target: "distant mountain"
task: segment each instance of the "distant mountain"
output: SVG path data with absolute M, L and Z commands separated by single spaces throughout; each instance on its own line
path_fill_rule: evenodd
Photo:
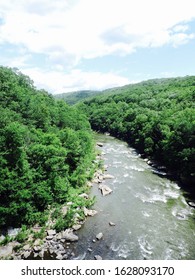
M 81 91 L 77 91 L 65 93 L 58 94 L 53 97 L 57 99 L 61 99 L 63 100 L 67 103 L 71 105 L 73 105 L 81 101 L 82 100 L 86 99 L 90 97 L 93 97 L 100 94 L 102 92 L 100 91 L 83 90 Z
M 176 91 L 180 88 L 191 86 L 195 86 L 195 76 L 187 76 L 183 77 L 167 78 L 152 79 L 133 84 L 126 85 L 121 87 L 117 87 L 111 88 L 105 90 L 99 91 L 86 90 L 78 91 L 71 92 L 54 95 L 54 98 L 58 99 L 62 99 L 67 103 L 71 105 L 73 105 L 81 101 L 84 101 L 93 98 L 97 96 L 102 96 L 102 98 L 108 96 L 112 95 L 129 94 L 134 92 L 135 93 L 140 94 L 144 92 L 151 91 L 156 91 L 154 92 L 163 91 L 167 91 L 171 87 L 174 92 L 175 88 Z

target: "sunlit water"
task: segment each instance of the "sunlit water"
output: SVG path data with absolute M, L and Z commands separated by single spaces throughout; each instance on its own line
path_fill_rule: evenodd
M 94 184 L 91 192 L 91 196 L 95 195 L 97 200 L 93 208 L 97 210 L 98 214 L 92 218 L 88 218 L 82 229 L 78 231 L 79 239 L 78 243 L 74 244 L 75 259 L 94 259 L 94 255 L 99 255 L 104 259 L 195 259 L 195 209 L 189 206 L 186 201 L 184 193 L 176 183 L 164 178 L 160 177 L 152 172 L 152 167 L 138 155 L 134 149 L 128 147 L 126 143 L 105 135 L 98 135 L 98 141 L 104 142 L 104 146 L 100 149 L 104 155 L 104 164 L 108 165 L 108 169 L 107 173 L 114 175 L 115 179 L 109 179 L 105 180 L 104 184 L 108 185 L 113 191 L 111 195 L 103 197 L 98 189 L 98 185 Z M 96 235 L 102 231 L 104 238 L 97 242 Z M 113 222 L 117 226 L 110 226 L 108 222 Z

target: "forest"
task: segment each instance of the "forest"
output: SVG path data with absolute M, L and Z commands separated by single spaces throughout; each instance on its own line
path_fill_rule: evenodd
M 68 227 L 72 220 L 76 209 L 82 205 L 90 207 L 94 201 L 84 199 L 78 196 L 87 189 L 87 181 L 92 178 L 95 171 L 94 161 L 95 153 L 92 129 L 99 132 L 108 132 L 112 135 L 127 142 L 138 150 L 143 156 L 156 160 L 166 167 L 180 180 L 186 184 L 193 186 L 195 182 L 195 140 L 194 136 L 195 126 L 195 110 L 194 106 L 195 92 L 195 76 L 190 76 L 179 78 L 151 80 L 137 84 L 107 90 L 100 92 L 82 91 L 74 94 L 69 103 L 73 104 L 78 102 L 75 106 L 70 106 L 62 100 L 53 96 L 44 90 L 37 90 L 30 78 L 22 74 L 19 70 L 6 67 L 0 67 L 0 108 L 1 112 L 0 129 L 0 228 L 11 226 L 33 225 L 37 222 L 44 225 L 47 221 L 51 208 L 58 209 L 68 201 L 72 202 L 69 212 L 65 220 L 59 215 L 60 211 L 56 212 L 57 221 L 54 227 L 58 230 Z
M 108 132 L 112 135 L 127 142 L 134 147 L 144 156 L 157 161 L 168 169 L 179 180 L 183 183 L 189 186 L 193 186 L 195 182 L 195 110 L 194 106 L 195 96 L 195 76 L 188 76 L 181 78 L 157 79 L 112 89 L 106 90 L 99 95 L 83 101 L 77 106 L 87 113 L 90 122 L 92 127 L 95 131 Z
M 94 173 L 92 162 L 95 156 L 94 149 L 94 143 L 90 126 L 86 116 L 82 114 L 75 108 L 69 106 L 63 101 L 56 101 L 53 96 L 42 90 L 37 90 L 34 86 L 30 78 L 24 75 L 18 70 L 5 67 L 0 67 L 0 110 L 1 114 L 0 125 L 0 228 L 11 226 L 34 225 L 37 221 L 40 225 L 45 223 L 52 207 L 56 209 L 68 201 L 72 202 L 68 215 L 63 219 L 59 216 L 56 223 L 56 229 L 66 228 L 73 217 L 75 209 L 80 205 L 92 203 L 89 199 L 86 203 L 82 198 L 78 196 L 86 187 L 86 182 Z M 57 217 L 60 212 L 58 210 Z

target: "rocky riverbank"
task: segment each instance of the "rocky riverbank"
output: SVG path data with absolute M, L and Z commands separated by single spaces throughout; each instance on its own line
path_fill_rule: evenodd
M 44 228 L 36 225 L 30 229 L 24 231 L 24 232 L 20 229 L 13 229 L 8 233 L 8 237 L 2 236 L 0 237 L 0 241 L 6 245 L 0 246 L 0 259 L 16 259 L 14 260 L 23 259 L 56 259 L 60 260 L 74 258 L 74 253 L 70 247 L 71 243 L 77 242 L 79 238 L 78 239 L 77 231 L 81 228 L 85 221 L 87 217 L 91 217 L 97 214 L 96 210 L 78 206 L 77 210 L 74 214 L 74 223 L 72 227 L 58 232 L 54 229 L 54 222 L 51 217 L 54 210 L 55 209 L 51 210 L 51 214 L 49 220 Z M 89 189 L 97 184 L 103 196 L 105 196 L 112 193 L 112 190 L 107 186 L 104 183 L 105 180 L 114 178 L 113 176 L 105 173 L 107 166 L 101 166 L 95 173 L 93 178 L 91 182 L 86 182 Z M 61 209 L 62 213 L 64 220 L 72 204 L 71 201 L 65 204 Z M 103 159 L 101 154 L 99 152 L 94 163 L 100 166 Z M 81 199 L 86 201 L 90 199 L 89 195 L 86 193 L 81 193 L 79 196 Z M 102 237 L 101 232 L 97 238 L 99 241 Z M 97 143 L 98 148 L 104 145 L 101 143 Z M 5 244 L 5 240 L 6 238 L 11 239 Z M 84 215 L 81 218 L 80 212 L 82 211 Z M 100 259 L 100 256 L 96 256 L 95 259 Z M 18 238 L 19 234 L 23 238 Z M 22 239 L 21 243 L 20 239 Z

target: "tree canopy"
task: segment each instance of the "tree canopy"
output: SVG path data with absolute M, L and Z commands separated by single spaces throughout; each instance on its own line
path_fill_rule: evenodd
M 0 67 L 0 109 L 1 113 L 0 126 L 0 227 L 12 225 L 31 224 L 44 222 L 45 217 L 42 213 L 47 210 L 49 205 L 66 203 L 74 190 L 79 190 L 85 183 L 89 175 L 86 171 L 90 169 L 92 160 L 94 156 L 94 147 L 90 125 L 85 115 L 78 111 L 78 109 L 69 106 L 63 101 L 57 101 L 49 94 L 45 91 L 36 89 L 29 77 L 25 76 L 16 69 L 12 69 L 4 67 Z

